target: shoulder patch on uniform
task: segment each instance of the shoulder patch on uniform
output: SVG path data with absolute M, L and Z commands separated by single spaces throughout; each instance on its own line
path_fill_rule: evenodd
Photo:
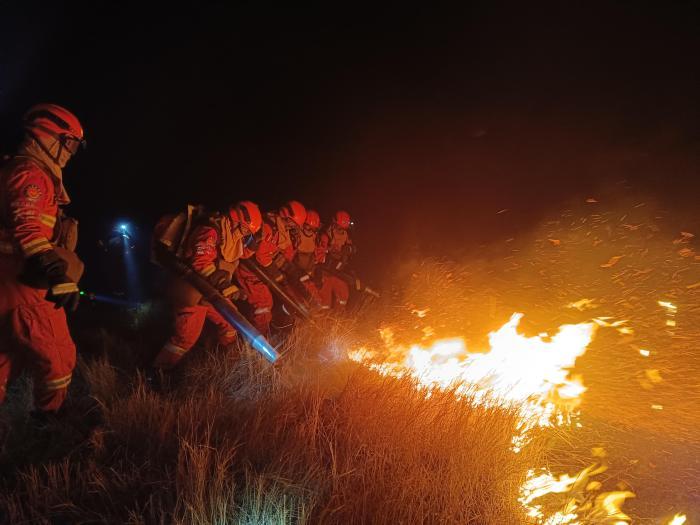
M 34 201 L 39 199 L 42 195 L 42 191 L 40 187 L 35 184 L 29 184 L 24 187 L 23 191 L 23 195 L 28 199 Z

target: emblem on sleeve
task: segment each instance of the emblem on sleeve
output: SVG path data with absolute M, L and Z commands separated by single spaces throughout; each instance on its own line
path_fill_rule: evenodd
M 28 199 L 32 201 L 36 201 L 41 197 L 42 193 L 41 189 L 38 185 L 34 184 L 29 184 L 23 189 L 24 196 Z

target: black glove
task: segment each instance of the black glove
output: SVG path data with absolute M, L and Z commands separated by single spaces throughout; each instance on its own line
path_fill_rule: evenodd
M 19 277 L 20 282 L 33 288 L 42 289 L 48 289 L 51 285 L 52 279 L 58 279 L 65 277 L 65 273 L 67 269 L 67 262 L 60 257 L 54 250 L 48 250 L 29 257 L 25 260 L 23 270 Z
M 281 285 L 285 280 L 285 276 L 278 267 L 274 264 L 269 264 L 271 265 L 262 268 L 263 272 L 272 280 Z
M 231 277 L 229 273 L 225 270 L 220 269 L 215 271 L 206 278 L 217 290 L 221 291 L 231 286 Z
M 78 306 L 80 298 L 80 292 L 77 284 L 69 279 L 64 275 L 51 280 L 51 287 L 48 291 L 46 297 L 47 300 L 54 303 L 56 309 L 63 307 L 66 311 L 74 312 Z
M 41 289 L 48 289 L 46 299 L 54 303 L 57 309 L 63 307 L 69 311 L 75 311 L 78 305 L 80 296 L 78 286 L 66 276 L 67 264 L 54 250 L 48 250 L 27 258 L 22 273 L 19 278 L 20 282 L 34 288 Z
M 305 273 L 305 272 L 294 263 L 287 260 L 283 266 L 282 265 L 281 271 L 287 278 L 291 282 L 299 282 Z

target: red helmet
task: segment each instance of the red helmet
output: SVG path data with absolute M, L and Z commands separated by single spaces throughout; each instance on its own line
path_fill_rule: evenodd
M 335 213 L 333 220 L 334 224 L 343 229 L 348 229 L 351 225 L 351 218 L 349 214 L 345 211 L 339 211 Z
M 318 230 L 320 227 L 320 217 L 318 213 L 314 210 L 308 210 L 306 216 L 305 225 L 314 230 Z
M 66 109 L 57 105 L 51 104 L 38 104 L 29 109 L 25 114 L 23 119 L 25 129 L 33 136 L 38 139 L 50 137 L 59 140 L 63 145 L 71 154 L 75 154 L 79 146 L 85 145 L 84 132 L 81 124 L 75 115 Z
M 290 219 L 300 227 L 303 226 L 306 219 L 307 214 L 306 209 L 303 204 L 298 201 L 290 201 L 280 209 L 280 214 L 282 217 Z
M 258 206 L 258 205 L 250 201 L 242 201 L 229 209 L 229 216 L 235 221 L 247 227 L 251 233 L 257 233 L 260 229 L 262 225 L 262 215 Z

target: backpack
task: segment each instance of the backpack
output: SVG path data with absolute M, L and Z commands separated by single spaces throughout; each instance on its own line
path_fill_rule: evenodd
M 151 261 L 160 266 L 158 254 L 163 250 L 171 253 L 178 257 L 182 257 L 186 240 L 195 225 L 198 224 L 209 217 L 202 205 L 187 205 L 185 210 L 177 214 L 169 214 L 162 217 L 156 225 L 151 245 Z

